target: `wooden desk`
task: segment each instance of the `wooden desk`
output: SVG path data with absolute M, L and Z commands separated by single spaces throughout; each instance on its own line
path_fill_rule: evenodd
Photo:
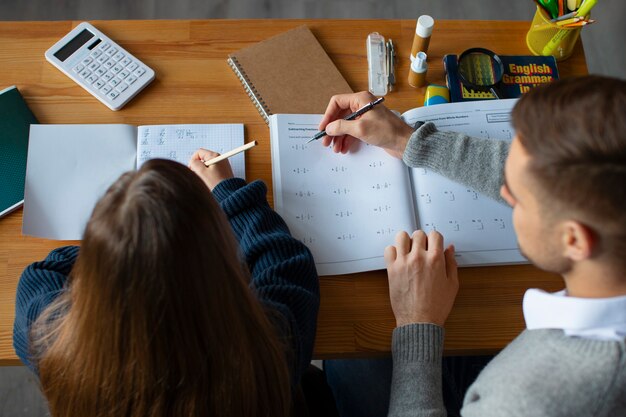
M 246 137 L 258 139 L 260 145 L 246 155 L 248 179 L 262 178 L 270 188 L 269 198 L 271 203 L 271 167 L 268 129 L 225 61 L 228 53 L 302 24 L 308 24 L 355 92 L 367 89 L 367 64 L 365 42 L 368 33 L 376 31 L 397 42 L 397 88 L 385 98 L 389 108 L 404 111 L 422 104 L 424 91 L 410 88 L 407 82 L 410 52 L 415 26 L 415 20 L 209 20 L 205 21 L 95 21 L 95 25 L 155 70 L 158 78 L 120 112 L 111 111 L 44 60 L 44 51 L 79 22 L 0 22 L 0 88 L 16 84 L 41 123 L 127 123 L 136 125 L 162 123 L 245 123 Z M 521 301 L 525 289 L 532 286 L 554 291 L 562 287 L 559 277 L 539 271 L 530 266 L 461 269 L 460 274 L 461 289 L 447 325 L 446 352 L 450 354 L 494 352 L 503 347 L 523 329 Z M 315 351 L 316 358 L 377 355 L 388 352 L 394 322 L 389 303 L 386 275 L 383 270 L 355 275 L 321 278 L 321 302 Z M 12 345 L 15 291 L 21 271 L 30 262 L 43 259 L 51 249 L 66 243 L 21 236 L 22 209 L 0 220 L 0 365 L 18 364 Z M 503 54 L 529 54 L 524 39 L 530 22 L 474 21 L 437 21 L 429 48 L 429 82 L 445 83 L 441 57 L 447 53 L 459 53 L 469 47 L 482 46 Z M 572 57 L 559 65 L 561 78 L 588 73 L 580 41 Z

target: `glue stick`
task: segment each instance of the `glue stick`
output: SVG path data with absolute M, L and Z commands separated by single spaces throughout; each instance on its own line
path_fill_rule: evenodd
M 423 87 L 426 83 L 427 61 L 427 55 L 423 52 L 419 51 L 414 59 L 411 63 L 409 75 L 408 80 L 409 84 L 413 87 Z
M 418 18 L 416 26 L 415 35 L 411 51 L 411 61 L 414 60 L 418 52 L 422 52 L 427 53 L 428 48 L 434 24 L 434 20 L 431 16 L 427 15 L 423 15 Z

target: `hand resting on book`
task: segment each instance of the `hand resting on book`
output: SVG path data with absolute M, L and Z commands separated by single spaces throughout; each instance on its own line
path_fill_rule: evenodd
M 347 153 L 355 139 L 359 139 L 367 143 L 378 146 L 384 149 L 391 155 L 401 159 L 410 136 L 413 132 L 412 127 L 406 124 L 403 120 L 382 104 L 352 121 L 343 120 L 343 118 L 377 98 L 367 91 L 358 93 L 335 95 L 331 99 L 319 126 L 319 130 L 326 130 L 327 135 L 322 140 L 323 147 L 333 144 L 334 153 Z
M 414 323 L 430 323 L 443 326 L 452 308 L 459 287 L 457 271 L 457 266 L 454 255 L 454 248 L 451 244 L 444 251 L 443 244 L 443 236 L 438 232 L 432 231 L 427 235 L 423 230 L 417 230 L 410 236 L 405 232 L 399 232 L 396 236 L 394 246 L 389 246 L 385 249 L 384 256 L 388 272 L 389 288 L 391 304 L 397 327 Z

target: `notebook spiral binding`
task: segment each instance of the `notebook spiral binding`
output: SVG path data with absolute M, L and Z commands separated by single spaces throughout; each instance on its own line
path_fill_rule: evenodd
M 232 70 L 233 70 L 239 79 L 248 95 L 260 114 L 264 119 L 267 125 L 269 121 L 270 110 L 266 105 L 263 99 L 259 96 L 257 91 L 247 77 L 245 73 L 241 68 L 238 63 L 236 57 L 229 57 L 227 61 Z

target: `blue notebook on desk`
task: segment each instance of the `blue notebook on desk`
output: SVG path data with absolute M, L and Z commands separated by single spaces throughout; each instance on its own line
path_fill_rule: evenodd
M 38 123 L 16 87 L 13 86 L 0 91 L 0 218 L 23 204 L 29 132 L 30 125 Z

